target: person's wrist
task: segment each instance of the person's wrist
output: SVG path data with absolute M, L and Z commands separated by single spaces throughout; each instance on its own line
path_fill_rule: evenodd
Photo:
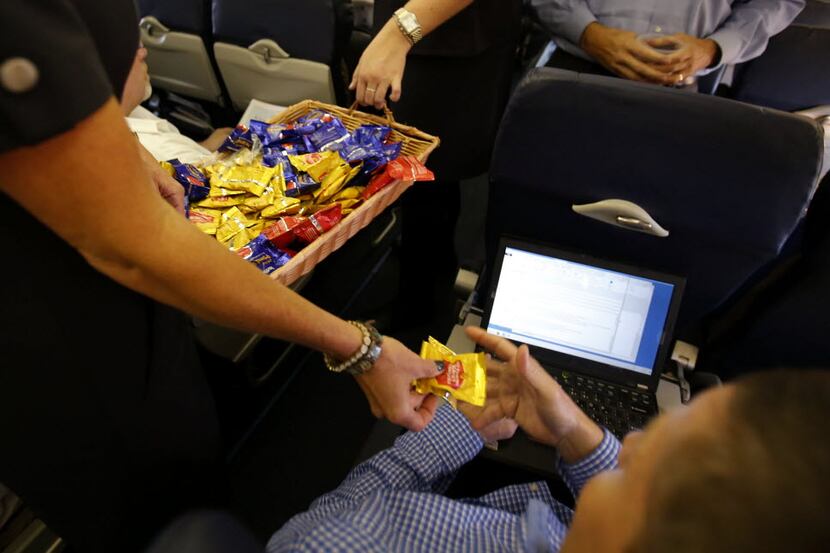
M 706 69 L 710 69 L 719 65 L 721 60 L 722 54 L 719 44 L 715 41 L 711 39 L 703 39 L 702 43 L 707 56 L 706 60 L 707 62 Z
M 370 370 L 380 358 L 383 352 L 383 337 L 371 324 L 357 321 L 349 321 L 349 325 L 357 329 L 360 334 L 360 340 L 356 347 L 346 356 L 340 356 L 324 353 L 325 364 L 330 371 L 338 373 L 343 372 L 354 375 L 364 374 Z
M 592 51 L 597 40 L 602 34 L 605 29 L 603 25 L 595 21 L 588 24 L 583 31 L 578 45 L 584 50 L 589 53 Z
M 387 48 L 407 54 L 413 45 L 407 37 L 402 32 L 394 18 L 390 18 L 387 22 L 381 29 L 379 36 Z
M 557 446 L 560 456 L 564 462 L 572 464 L 584 458 L 592 453 L 601 442 L 603 437 L 603 429 L 598 425 L 583 412 L 580 409 L 576 416 L 575 423 L 570 431 L 565 435 Z

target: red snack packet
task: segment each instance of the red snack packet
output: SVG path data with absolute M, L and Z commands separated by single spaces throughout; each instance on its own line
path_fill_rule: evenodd
M 388 163 L 382 171 L 373 178 L 363 191 L 362 195 L 363 199 L 367 199 L 378 192 L 387 185 L 397 180 L 410 181 L 431 181 L 435 180 L 434 173 L 428 169 L 414 156 L 402 156 Z
M 304 220 L 292 230 L 298 240 L 308 245 L 331 228 L 342 219 L 342 209 L 340 203 L 333 206 L 317 212 Z
M 272 225 L 263 230 L 262 234 L 276 247 L 284 250 L 295 239 L 294 230 L 299 224 L 305 221 L 305 217 L 286 216 L 279 219 Z

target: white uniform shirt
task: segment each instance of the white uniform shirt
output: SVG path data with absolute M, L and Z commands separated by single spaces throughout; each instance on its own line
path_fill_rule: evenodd
M 192 163 L 212 153 L 195 141 L 181 134 L 177 128 L 166 120 L 159 118 L 143 107 L 139 106 L 126 119 L 128 126 L 137 136 L 142 145 L 159 161 L 166 161 L 174 158 L 185 163 Z

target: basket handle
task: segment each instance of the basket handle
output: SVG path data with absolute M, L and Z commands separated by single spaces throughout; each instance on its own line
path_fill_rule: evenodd
M 393 126 L 396 122 L 394 118 L 393 113 L 388 107 L 389 106 L 384 105 L 383 110 L 389 126 Z M 351 117 L 358 106 L 358 102 L 354 100 L 348 111 Z

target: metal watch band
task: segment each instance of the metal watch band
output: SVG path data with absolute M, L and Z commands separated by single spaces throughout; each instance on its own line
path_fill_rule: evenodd
M 422 27 L 413 13 L 403 8 L 400 8 L 394 12 L 394 19 L 400 31 L 409 41 L 413 46 L 423 38 Z M 410 18 L 414 23 L 414 27 L 407 29 L 403 22 L 403 17 Z
M 329 354 L 324 354 L 324 360 L 327 367 L 330 371 L 338 373 L 344 372 L 354 375 L 362 374 L 370 370 L 380 356 L 382 349 L 382 343 L 383 337 L 371 324 L 354 321 L 348 322 L 362 331 L 362 342 L 359 348 L 347 359 L 339 361 Z

